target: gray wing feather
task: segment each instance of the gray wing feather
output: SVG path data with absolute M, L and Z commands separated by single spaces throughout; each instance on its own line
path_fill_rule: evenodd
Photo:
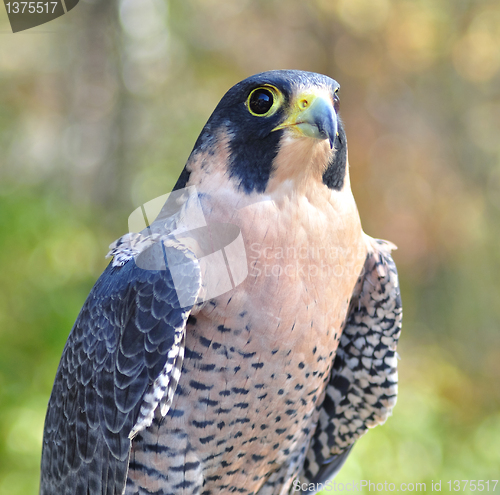
M 372 240 L 372 248 L 367 257 L 363 272 L 358 281 L 352 298 L 349 312 L 337 351 L 315 434 L 312 439 L 301 478 L 304 482 L 323 483 L 332 478 L 341 467 L 356 440 L 370 428 L 383 423 L 391 414 L 397 398 L 397 358 L 396 349 L 401 329 L 402 307 L 396 267 L 390 254 L 391 244 L 380 240 Z
M 185 326 L 192 307 L 196 302 L 201 284 L 199 264 L 187 251 L 169 247 L 168 259 L 176 261 L 176 287 L 168 265 L 161 270 L 149 270 L 138 268 L 135 258 L 124 261 L 121 266 L 109 265 L 93 288 L 80 313 L 65 346 L 50 399 L 45 423 L 41 469 L 40 495 L 121 495 L 124 491 L 132 435 L 150 424 L 154 410 L 161 400 L 162 412 L 166 412 L 176 387 L 182 362 Z M 176 289 L 182 279 L 183 300 L 192 302 L 187 306 L 181 307 Z
M 320 467 L 318 471 L 310 483 L 311 488 L 299 491 L 302 494 L 315 494 L 327 488 L 326 483 L 337 475 L 347 459 L 353 446 L 352 445 L 340 454 L 334 455 L 327 459 Z M 307 480 L 305 477 L 301 479 L 301 483 L 305 483 Z

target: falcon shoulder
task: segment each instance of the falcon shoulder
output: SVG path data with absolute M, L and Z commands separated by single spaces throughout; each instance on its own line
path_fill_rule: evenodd
M 201 282 L 199 265 L 195 257 L 183 246 L 156 242 L 138 257 L 129 233 L 111 246 L 114 259 L 101 276 L 90 293 L 68 338 L 57 373 L 49 404 L 45 423 L 41 470 L 40 495 L 93 494 L 120 495 L 124 492 L 132 437 L 151 424 L 155 408 L 159 405 L 162 414 L 167 414 L 179 379 L 184 352 L 184 338 L 186 322 L 199 293 Z M 171 265 L 175 265 L 176 285 L 172 277 Z M 175 290 L 180 286 L 183 294 Z
M 300 481 L 317 484 L 324 483 L 335 476 L 345 461 L 355 441 L 371 428 L 384 423 L 391 414 L 397 400 L 397 356 L 396 349 L 401 330 L 402 306 L 396 266 L 389 252 L 396 247 L 385 241 L 368 238 L 370 247 L 362 273 L 356 285 L 333 366 L 324 401 L 321 408 L 317 428 L 311 442 Z

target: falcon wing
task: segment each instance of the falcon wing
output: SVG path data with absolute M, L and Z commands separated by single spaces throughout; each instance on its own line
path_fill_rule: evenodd
M 98 280 L 87 299 L 68 338 L 57 373 L 46 416 L 42 456 L 40 495 L 120 495 L 124 492 L 132 436 L 151 424 L 154 411 L 160 403 L 162 414 L 166 414 L 171 403 L 180 374 L 184 352 L 185 325 L 191 310 L 197 299 L 201 284 L 199 264 L 187 249 L 171 247 L 158 243 L 153 246 L 170 264 L 163 263 L 162 269 L 150 270 L 139 268 L 133 258 L 110 264 Z M 169 267 L 175 264 L 175 286 Z M 185 301 L 182 308 L 179 300 Z
M 370 239 L 371 248 L 367 257 L 363 272 L 357 283 L 334 362 L 316 430 L 311 442 L 300 482 L 324 483 L 335 476 L 345 461 L 355 441 L 371 428 L 383 423 L 391 414 L 397 400 L 397 359 L 396 348 L 401 329 L 402 307 L 396 267 L 389 252 L 396 246 L 384 241 Z

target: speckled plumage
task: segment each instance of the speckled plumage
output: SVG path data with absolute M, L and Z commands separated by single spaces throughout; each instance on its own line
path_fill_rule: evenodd
M 321 407 L 319 421 L 309 449 L 301 478 L 305 482 L 313 480 L 317 483 L 325 482 L 337 471 L 335 459 L 349 452 L 355 440 L 364 434 L 368 428 L 383 424 L 391 413 L 397 398 L 397 358 L 396 349 L 401 330 L 402 308 L 396 268 L 390 254 L 393 245 L 384 241 L 371 240 L 371 249 L 366 260 L 364 273 L 359 279 L 352 297 L 350 309 L 336 354 L 324 401 Z
M 175 188 L 196 187 L 196 201 L 187 200 L 174 215 L 170 215 L 177 196 L 165 205 L 157 220 L 142 234 L 127 234 L 111 246 L 112 262 L 89 295 L 66 344 L 49 405 L 45 427 L 40 494 L 201 495 L 239 493 L 250 495 L 283 495 L 292 492 L 292 481 L 323 482 L 340 468 L 356 439 L 367 429 L 385 421 L 395 404 L 397 381 L 395 353 L 401 322 L 401 306 L 397 276 L 388 243 L 371 239 L 363 233 L 349 183 L 346 140 L 336 101 L 337 82 L 321 75 L 292 71 L 277 71 L 255 75 L 232 88 L 220 102 L 201 134 Z M 199 238 L 188 241 L 177 230 L 199 203 L 208 224 L 237 226 L 244 243 L 248 276 L 231 290 L 207 299 L 210 273 L 199 256 Z M 249 95 L 257 88 L 271 88 L 279 94 L 279 104 L 268 116 L 249 112 Z

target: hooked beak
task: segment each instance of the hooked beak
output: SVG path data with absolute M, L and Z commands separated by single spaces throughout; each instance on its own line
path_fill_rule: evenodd
M 273 131 L 281 129 L 288 128 L 294 133 L 303 137 L 310 137 L 323 140 L 328 138 L 331 150 L 333 147 L 335 138 L 338 134 L 338 122 L 336 113 L 332 101 L 322 95 L 318 95 L 313 93 L 303 93 L 291 104 L 291 111 L 288 117 L 284 122 L 273 129 Z

